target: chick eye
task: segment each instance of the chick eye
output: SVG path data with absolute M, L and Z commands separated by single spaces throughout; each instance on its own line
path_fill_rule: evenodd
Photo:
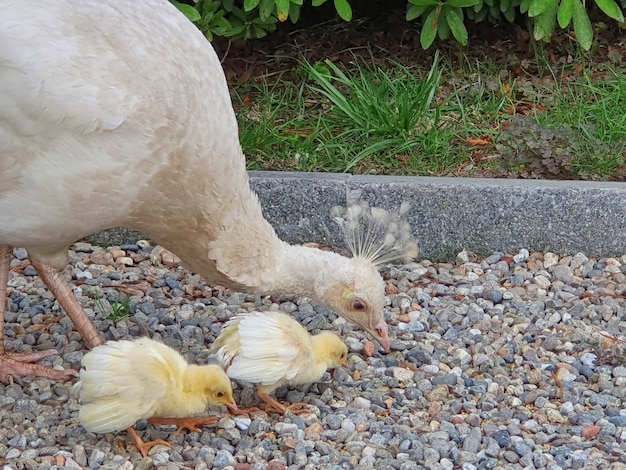
M 360 299 L 356 298 L 351 301 L 351 308 L 354 310 L 365 310 L 366 308 L 366 304 Z
M 217 392 L 216 396 L 219 398 L 223 397 L 224 395 L 224 393 L 222 392 Z

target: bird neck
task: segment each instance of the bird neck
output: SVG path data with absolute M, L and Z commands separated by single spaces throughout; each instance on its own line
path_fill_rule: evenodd
M 267 266 L 262 278 L 265 282 L 260 286 L 260 292 L 270 292 L 280 294 L 293 294 L 313 296 L 318 303 L 325 304 L 324 299 L 332 279 L 336 279 L 338 271 L 342 270 L 347 258 L 332 252 L 325 251 L 315 248 L 298 245 L 291 245 L 281 242 L 272 255 L 273 261 Z

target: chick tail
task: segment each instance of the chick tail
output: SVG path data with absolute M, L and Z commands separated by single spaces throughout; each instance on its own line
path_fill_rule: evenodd
M 89 432 L 100 433 L 112 432 L 124 429 L 133 426 L 136 420 L 136 403 L 123 403 L 117 399 L 113 399 L 106 401 L 100 399 L 97 403 L 81 405 L 79 412 L 79 419 L 84 428 Z

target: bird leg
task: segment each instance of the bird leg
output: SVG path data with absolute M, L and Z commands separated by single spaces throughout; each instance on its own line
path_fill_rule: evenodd
M 177 418 L 171 417 L 153 417 L 148 419 L 148 423 L 152 425 L 177 425 L 178 427 L 174 435 L 175 438 L 185 429 L 191 432 L 201 432 L 200 427 L 214 424 L 221 418 L 218 416 L 208 416 L 206 417 L 200 417 L 196 418 L 188 417 Z
M 48 356 L 58 354 L 55 349 L 28 353 L 18 353 L 5 351 L 4 345 L 5 315 L 7 304 L 7 286 L 10 264 L 12 253 L 12 248 L 5 245 L 0 245 L 0 381 L 9 384 L 13 382 L 13 377 L 18 376 L 34 375 L 55 380 L 68 380 L 76 376 L 75 371 L 71 370 L 56 370 L 33 363 Z
M 133 440 L 134 444 L 141 453 L 143 457 L 147 457 L 149 450 L 153 447 L 158 445 L 162 445 L 170 448 L 173 446 L 168 442 L 160 439 L 151 441 L 144 442 L 137 433 L 133 427 L 130 427 L 126 430 Z
M 295 415 L 310 412 L 307 408 L 302 408 L 307 404 L 305 403 L 299 402 L 286 406 L 282 404 L 274 398 L 268 394 L 260 392 L 257 389 L 257 394 L 261 400 L 266 403 L 266 411 L 273 411 L 281 414 L 285 414 L 288 410 Z
M 36 269 L 39 276 L 57 300 L 66 313 L 70 318 L 88 346 L 91 348 L 104 344 L 104 342 L 100 334 L 86 314 L 63 276 L 59 271 L 48 265 L 35 260 L 31 259 L 32 266 Z

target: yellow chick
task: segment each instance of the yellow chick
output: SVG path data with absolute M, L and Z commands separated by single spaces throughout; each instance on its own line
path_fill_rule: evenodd
M 287 407 L 268 395 L 280 386 L 312 383 L 320 380 L 327 369 L 347 364 L 347 347 L 335 333 L 326 331 L 316 335 L 312 335 L 292 317 L 283 313 L 273 312 L 253 312 L 237 315 L 227 321 L 211 349 L 229 377 L 257 384 L 257 394 L 267 405 L 266 410 L 283 413 L 300 404 L 293 404 Z
M 217 365 L 191 365 L 175 350 L 149 338 L 143 337 L 132 341 L 110 341 L 93 349 L 84 356 L 78 382 L 73 386 L 73 391 L 78 394 L 81 405 L 79 411 L 79 420 L 87 431 L 98 433 L 114 432 L 127 429 L 139 451 L 145 456 L 150 448 L 157 444 L 172 446 L 163 440 L 143 442 L 132 427 L 141 418 L 164 417 L 157 421 L 149 420 L 154 424 L 179 424 L 178 434 L 183 428 L 198 432 L 198 425 L 212 424 L 217 421 L 218 417 L 192 418 L 188 417 L 204 412 L 208 404 L 224 405 L 233 410 L 237 408 L 233 398 L 231 382 L 222 368 Z

